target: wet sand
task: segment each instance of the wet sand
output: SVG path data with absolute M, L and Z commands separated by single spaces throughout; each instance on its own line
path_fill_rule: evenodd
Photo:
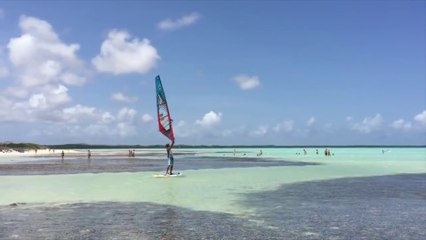
M 59 174 L 93 173 L 110 172 L 131 172 L 154 171 L 164 171 L 167 165 L 166 161 L 148 157 L 156 155 L 145 155 L 144 159 L 136 157 L 132 158 L 102 157 L 93 157 L 90 159 L 83 157 L 66 158 L 63 160 L 57 157 L 44 157 L 36 161 L 10 163 L 0 164 L 0 176 L 9 175 L 36 175 Z M 258 167 L 289 166 L 295 166 L 318 165 L 317 163 L 299 162 L 281 160 L 281 161 L 247 157 L 241 158 L 233 157 L 229 158 L 217 157 L 193 157 L 186 155 L 186 158 L 175 158 L 175 169 L 181 171 L 186 170 L 209 169 L 227 168 Z
M 415 239 L 426 239 L 426 174 L 405 174 L 376 177 L 347 178 L 282 185 L 278 190 L 255 193 L 243 194 L 242 203 L 248 208 L 256 210 L 253 216 L 238 216 L 230 214 L 190 210 L 173 206 L 147 203 L 122 203 L 110 202 L 55 205 L 35 205 L 21 203 L 0 207 L 0 239 Z

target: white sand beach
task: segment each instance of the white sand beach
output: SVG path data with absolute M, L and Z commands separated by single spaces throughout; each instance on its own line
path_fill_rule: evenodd
M 80 153 L 81 153 L 81 151 L 66 149 L 39 149 L 35 150 L 35 149 L 30 150 L 26 150 L 22 152 L 21 151 L 17 151 L 13 149 L 4 149 L 0 151 L 0 158 L 7 157 L 22 157 L 43 156 L 49 156 L 60 155 L 63 150 L 65 154 L 70 153 L 74 155 Z

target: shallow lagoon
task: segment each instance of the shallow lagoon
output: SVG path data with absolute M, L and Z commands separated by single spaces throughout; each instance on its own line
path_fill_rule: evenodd
M 226 163 L 221 168 L 209 169 L 185 170 L 183 177 L 170 179 L 156 179 L 151 176 L 159 173 L 151 171 L 107 173 L 96 173 L 24 176 L 0 176 L 0 187 L 3 195 L 0 199 L 0 205 L 7 205 L 15 202 L 36 203 L 58 203 L 104 201 L 135 202 L 148 202 L 173 205 L 198 210 L 205 210 L 241 214 L 247 210 L 238 205 L 238 196 L 242 193 L 273 190 L 284 184 L 349 177 L 375 176 L 408 173 L 422 173 L 426 172 L 425 148 L 390 148 L 383 154 L 381 148 L 340 148 L 332 149 L 333 156 L 326 157 L 319 148 L 320 155 L 315 155 L 315 148 L 307 148 L 308 155 L 303 155 L 303 149 L 295 148 L 265 148 L 261 159 L 314 162 L 322 165 L 306 166 L 250 167 L 227 168 Z M 230 159 L 229 164 L 234 159 L 255 157 L 259 150 L 254 148 L 242 148 L 236 149 L 236 157 L 234 158 L 233 148 L 225 149 L 176 149 L 176 170 L 179 171 L 179 159 L 203 157 L 217 157 Z M 149 150 L 137 150 L 137 158 L 128 161 L 144 161 L 147 156 L 157 161 L 160 167 L 164 162 L 161 150 L 155 149 Z M 97 159 L 96 153 L 111 153 L 102 156 L 100 160 L 118 157 L 120 150 L 95 150 L 92 159 Z M 36 161 L 50 160 L 51 156 L 45 158 L 37 156 Z M 64 162 L 75 161 L 78 157 L 66 158 Z M 123 155 L 122 159 L 126 161 L 125 149 Z
M 88 173 L 6 176 L 0 176 L 0 187 L 1 191 L 0 202 L 4 216 L 8 216 L 9 211 L 30 211 L 35 208 L 40 209 L 55 206 L 66 209 L 70 206 L 88 206 L 86 204 L 96 204 L 91 207 L 99 210 L 121 204 L 131 204 L 135 207 L 159 206 L 173 207 L 182 211 L 209 212 L 217 217 L 226 214 L 248 220 L 257 227 L 281 227 L 264 221 L 269 216 L 258 216 L 268 208 L 273 216 L 274 208 L 288 201 L 285 194 L 274 194 L 274 191 L 282 193 L 298 184 L 332 181 L 328 186 L 333 186 L 334 179 L 349 179 L 353 178 L 405 174 L 426 173 L 425 148 L 388 148 L 383 154 L 381 148 L 336 148 L 331 150 L 334 156 L 325 157 L 322 153 L 323 149 L 319 149 L 319 155 L 315 155 L 315 148 L 307 148 L 308 155 L 303 155 L 303 148 L 264 148 L 260 161 L 281 161 L 314 163 L 318 165 L 311 165 L 253 166 L 249 161 L 255 161 L 259 148 L 236 148 L 236 157 L 232 148 L 214 149 L 176 149 L 176 170 L 185 172 L 183 177 L 154 179 L 153 174 L 163 171 L 165 161 L 160 150 L 138 149 L 136 158 L 130 159 L 120 155 L 122 150 L 101 150 L 93 151 L 92 161 L 107 164 L 116 161 L 125 161 L 131 163 L 137 161 L 152 161 L 156 164 L 154 168 L 141 169 L 136 172 L 128 171 Z M 57 156 L 37 157 L 36 161 L 52 164 L 62 164 Z M 89 162 L 84 156 L 85 151 L 81 151 L 81 155 L 65 158 L 64 162 L 80 161 L 85 164 Z M 188 163 L 200 164 L 204 161 L 220 161 L 220 165 L 201 165 L 192 170 Z M 263 197 L 254 204 L 246 204 L 257 195 Z M 317 232 L 309 236 L 313 238 L 328 236 Z M 421 237 L 423 232 L 414 232 L 414 238 Z M 367 180 L 362 184 L 366 189 L 370 187 Z M 421 189 L 426 185 L 419 183 L 417 188 Z M 264 195 L 269 193 L 274 198 L 269 199 Z M 426 199 L 421 197 L 419 201 L 426 204 Z M 227 236 L 218 232 L 216 236 L 221 237 Z M 16 207 L 7 206 L 13 203 L 18 203 Z M 423 204 L 413 205 L 414 210 Z M 420 175 L 420 180 L 424 179 L 426 175 Z M 406 180 L 400 180 L 397 184 L 402 184 Z M 419 211 L 426 214 L 426 208 Z M 350 189 L 351 183 L 344 185 Z M 361 194 L 371 195 L 370 191 Z M 377 201 L 370 199 L 372 205 Z M 294 213 L 295 216 L 303 216 L 298 213 Z M 263 201 L 268 205 L 258 204 Z M 302 230 L 302 235 L 309 231 Z M 426 221 L 417 217 L 418 221 Z M 320 204 L 316 209 L 322 209 Z M 335 197 L 340 195 L 338 190 Z M 276 224 L 279 219 L 275 217 Z M 296 238 L 301 237 L 296 233 Z M 374 234 L 370 232 L 366 236 Z

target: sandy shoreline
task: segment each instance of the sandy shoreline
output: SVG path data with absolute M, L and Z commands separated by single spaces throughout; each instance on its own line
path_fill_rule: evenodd
M 5 149 L 1 151 L 0 152 L 0 158 L 3 157 L 16 157 L 23 156 L 21 157 L 34 156 L 49 156 L 60 155 L 63 150 L 64 152 L 65 153 L 71 153 L 76 154 L 74 153 L 79 153 L 79 151 L 67 149 L 44 149 L 30 150 L 26 150 L 23 152 L 18 151 L 11 149 Z
M 47 158 L 52 157 L 61 157 L 63 151 L 66 157 L 88 157 L 88 149 L 46 149 L 30 150 L 26 150 L 22 152 L 11 149 L 8 150 L 0 151 L 0 159 L 15 158 L 24 157 L 22 158 L 32 157 L 36 158 L 45 157 Z M 91 150 L 91 157 L 100 156 L 114 156 L 129 157 L 129 149 L 121 149 L 116 151 L 112 151 L 109 149 L 105 149 L 105 151 Z M 146 151 L 139 151 L 141 150 L 135 152 L 136 155 L 146 155 Z M 152 153 L 148 154 L 151 155 Z

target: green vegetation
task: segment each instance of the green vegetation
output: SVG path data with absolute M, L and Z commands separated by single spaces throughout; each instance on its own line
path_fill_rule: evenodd
M 7 142 L 9 143 L 0 143 L 0 151 L 5 150 L 12 149 L 16 151 L 22 152 L 27 150 L 40 149 L 46 149 L 47 147 L 42 145 L 31 143 L 11 143 Z
M 123 149 L 144 148 L 147 148 L 147 146 L 137 145 L 100 145 L 80 144 L 62 144 L 60 145 L 49 145 L 46 147 L 53 149 L 116 149 L 114 148 Z
M 16 143 L 7 142 L 3 143 L 0 143 L 0 151 L 3 150 L 11 149 L 22 152 L 22 151 L 38 149 L 48 149 L 46 148 L 55 149 L 130 149 L 153 148 L 164 148 L 164 145 L 115 145 L 95 144 L 95 145 L 80 143 L 72 144 L 50 145 L 42 145 L 31 143 Z M 323 145 L 295 146 L 264 145 L 198 145 L 192 145 L 178 144 L 173 147 L 176 148 L 331 148 L 360 147 L 360 148 L 373 147 L 389 148 L 398 147 L 426 147 L 424 146 L 395 146 L 365 145 L 339 145 L 335 146 L 331 145 Z
M 374 148 L 378 147 L 383 148 L 406 147 L 426 147 L 424 146 L 408 146 L 386 145 L 304 145 L 306 146 L 300 145 L 287 146 L 277 145 L 192 145 L 178 144 L 173 146 L 175 148 L 191 148 L 195 149 L 200 148 L 340 148 L 355 147 L 364 148 L 369 147 Z M 48 148 L 55 149 L 127 149 L 160 148 L 164 148 L 164 145 L 102 145 L 79 144 L 64 144 L 60 145 L 47 145 Z

